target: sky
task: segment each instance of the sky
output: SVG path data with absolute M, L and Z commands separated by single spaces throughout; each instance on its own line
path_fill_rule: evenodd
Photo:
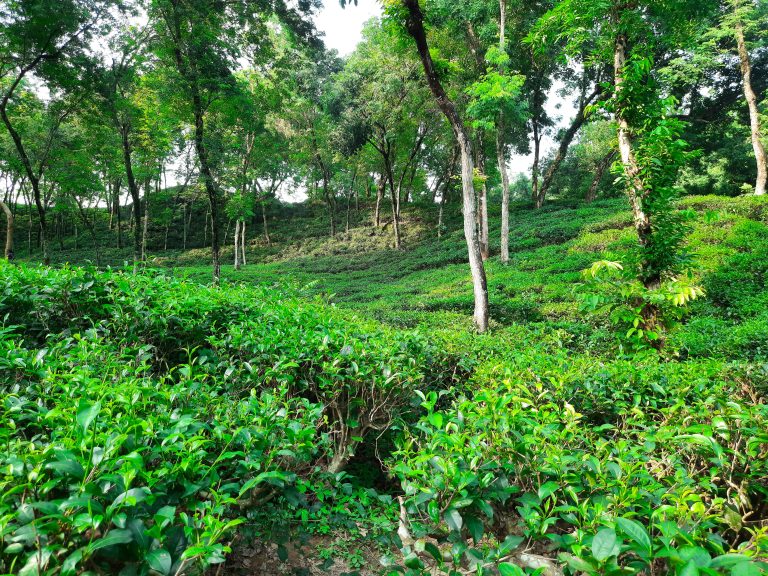
M 358 5 L 351 4 L 342 9 L 338 0 L 325 0 L 323 8 L 317 16 L 315 21 L 317 28 L 325 33 L 324 41 L 327 47 L 338 51 L 340 55 L 345 56 L 351 53 L 361 39 L 361 34 L 364 23 L 373 17 L 381 16 L 381 6 L 377 0 L 359 0 Z

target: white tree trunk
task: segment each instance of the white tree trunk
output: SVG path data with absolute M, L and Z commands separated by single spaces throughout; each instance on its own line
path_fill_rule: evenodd
M 738 22 L 735 27 L 735 32 L 741 68 L 744 95 L 749 109 L 751 138 L 757 166 L 757 178 L 755 188 L 755 195 L 766 195 L 766 183 L 768 179 L 768 162 L 765 148 L 761 140 L 761 130 L 759 112 L 757 104 L 757 98 L 751 83 L 751 67 L 742 24 Z
M 474 293 L 474 323 L 479 332 L 486 332 L 489 325 L 489 307 L 487 281 L 480 246 L 480 242 L 476 222 L 477 199 L 474 187 L 474 169 L 472 145 L 465 126 L 454 104 L 445 91 L 436 72 L 427 41 L 422 12 L 417 0 L 402 0 L 404 7 L 409 11 L 406 26 L 408 32 L 415 41 L 424 69 L 426 78 L 436 102 L 452 127 L 461 155 L 464 229 L 467 246 Z
M 240 220 L 236 218 L 236 225 L 234 233 L 234 266 L 235 270 L 240 270 L 240 260 L 239 256 L 240 246 Z
M 502 189 L 501 239 L 501 262 L 505 264 L 509 263 L 509 228 L 510 224 L 509 219 L 510 189 L 506 163 L 506 158 L 502 132 L 503 126 L 500 121 L 497 130 L 497 154 L 498 166 L 501 177 Z
M 7 222 L 6 238 L 4 254 L 6 259 L 10 261 L 14 259 L 14 217 L 12 212 L 8 206 L 2 201 L 0 201 L 0 208 L 5 214 Z
M 240 234 L 241 248 L 241 260 L 242 266 L 247 266 L 246 255 L 246 249 L 245 251 L 246 243 L 246 223 L 244 219 L 241 222 Z

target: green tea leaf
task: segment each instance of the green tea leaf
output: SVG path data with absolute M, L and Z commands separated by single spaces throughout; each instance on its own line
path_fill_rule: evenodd
M 634 541 L 642 546 L 644 550 L 650 553 L 652 550 L 652 545 L 651 540 L 645 528 L 638 522 L 630 519 L 622 518 L 617 518 L 617 524 L 622 531 Z
M 595 559 L 602 562 L 613 556 L 617 556 L 620 550 L 616 533 L 613 529 L 607 528 L 602 529 L 594 536 L 591 549 Z
M 170 573 L 172 565 L 172 559 L 170 554 L 164 549 L 156 549 L 149 553 L 146 558 L 148 566 L 154 571 L 164 576 L 168 575 Z

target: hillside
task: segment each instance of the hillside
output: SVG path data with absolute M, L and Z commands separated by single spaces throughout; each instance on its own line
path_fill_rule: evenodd
M 409 209 L 405 218 L 406 249 L 394 251 L 388 230 L 373 233 L 364 214 L 360 225 L 334 239 L 329 238 L 324 213 L 275 222 L 273 248 L 252 246 L 247 266 L 239 271 L 225 266 L 224 277 L 233 282 L 312 284 L 312 292 L 329 295 L 332 302 L 397 327 L 471 328 L 472 297 L 459 214 L 450 214 L 445 232 L 439 240 L 436 232 L 437 210 L 422 206 Z M 551 203 L 538 212 L 525 203 L 513 207 L 511 218 L 511 262 L 506 267 L 493 257 L 487 266 L 494 334 L 518 334 L 522 330 L 560 338 L 568 349 L 611 354 L 613 337 L 604 317 L 585 320 L 575 288 L 582 281 L 581 272 L 596 260 L 607 259 L 627 263 L 636 239 L 624 198 L 590 204 Z M 694 304 L 690 317 L 671 337 L 671 355 L 684 357 L 765 358 L 768 353 L 768 258 L 768 202 L 756 197 L 727 198 L 710 196 L 685 198 L 681 207 L 689 211 L 693 226 L 688 248 L 694 259 L 694 276 L 707 290 L 708 297 Z M 208 256 L 199 250 L 156 260 L 180 274 L 202 282 L 209 281 Z M 491 237 L 498 241 L 498 214 L 491 214 Z
M 39 525 L 38 536 L 59 560 L 101 571 L 124 565 L 167 575 L 221 563 L 226 574 L 337 573 L 380 574 L 379 558 L 389 566 L 384 573 L 443 574 L 481 562 L 513 575 L 544 565 L 548 574 L 609 573 L 635 568 L 653 573 L 761 574 L 768 551 L 768 409 L 764 399 L 768 388 L 768 202 L 754 198 L 692 197 L 683 201 L 693 223 L 689 249 L 695 254 L 695 278 L 708 292 L 669 336 L 661 356 L 621 352 L 615 328 L 604 315 L 588 316 L 579 305 L 580 272 L 598 259 L 624 260 L 634 238 L 623 199 L 583 206 L 555 202 L 538 213 L 521 204 L 512 213 L 513 258 L 507 267 L 492 259 L 487 267 L 494 325 L 487 336 L 471 331 L 471 297 L 458 214 L 448 214 L 445 233 L 438 240 L 432 207 L 408 207 L 404 250 L 393 250 L 387 230 L 373 233 L 363 212 L 348 234 L 329 239 L 322 212 L 305 207 L 275 223 L 271 248 L 251 241 L 244 270 L 226 267 L 223 287 L 210 287 L 205 250 L 159 252 L 151 259 L 159 270 L 144 273 L 2 265 L 0 366 L 12 379 L 3 396 L 4 418 L 17 424 L 5 430 L 4 533 L 11 544 L 0 562 L 38 565 L 26 524 L 33 510 L 45 510 L 53 522 Z M 25 451 L 24 466 L 37 474 L 23 481 L 18 454 Z M 86 250 L 68 256 L 88 258 Z

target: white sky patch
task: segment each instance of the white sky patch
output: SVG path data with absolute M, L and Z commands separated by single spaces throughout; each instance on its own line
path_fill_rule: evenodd
M 363 25 L 373 17 L 380 17 L 382 13 L 381 6 L 377 0 L 359 0 L 357 7 L 353 3 L 342 9 L 338 0 L 326 0 L 324 7 L 318 14 L 315 19 L 316 28 L 325 33 L 324 42 L 328 48 L 337 50 L 341 56 L 349 55 L 361 40 Z

